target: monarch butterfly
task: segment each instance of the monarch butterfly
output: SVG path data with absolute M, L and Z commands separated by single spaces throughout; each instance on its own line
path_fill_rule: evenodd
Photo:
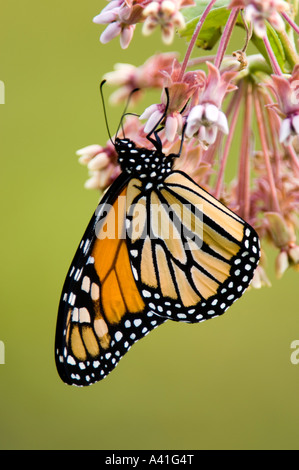
M 155 149 L 139 148 L 129 139 L 116 137 L 114 142 L 122 172 L 106 192 L 90 222 L 82 239 L 66 278 L 61 297 L 56 330 L 55 353 L 57 369 L 62 380 L 68 384 L 80 386 L 90 385 L 106 377 L 132 345 L 155 328 L 168 320 L 198 323 L 223 314 L 244 292 L 250 284 L 260 256 L 259 239 L 253 228 L 199 186 L 183 172 L 173 170 L 173 161 L 178 155 L 164 155 L 158 133 L 153 131 L 147 136 Z M 150 137 L 154 132 L 156 139 Z

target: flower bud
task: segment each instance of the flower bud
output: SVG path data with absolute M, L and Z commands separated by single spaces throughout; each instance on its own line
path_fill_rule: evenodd
M 264 269 L 261 265 L 259 265 L 256 270 L 252 281 L 251 283 L 251 287 L 255 289 L 260 289 L 265 286 L 267 287 L 271 287 L 271 282 L 270 282 Z
M 269 213 L 265 213 L 265 217 L 267 220 L 269 225 L 269 229 L 272 240 L 276 247 L 281 248 L 281 249 L 287 247 L 293 240 L 293 236 L 292 232 L 287 224 L 283 218 L 279 213 L 271 212 L 267 212 Z
M 164 0 L 161 5 L 161 8 L 162 12 L 168 15 L 172 15 L 175 12 L 176 8 L 174 4 L 171 0 Z
M 76 151 L 76 155 L 80 157 L 79 162 L 84 165 L 86 165 L 99 153 L 104 149 L 100 146 L 101 145 L 94 144 L 96 145 L 90 145 Z
M 294 246 L 290 248 L 288 253 L 289 255 L 290 261 L 295 264 L 293 265 L 298 265 L 299 263 L 299 246 Z
M 148 6 L 143 10 L 143 16 L 148 17 L 146 16 L 155 15 L 158 13 L 160 6 L 158 2 L 154 1 L 151 1 Z
M 89 170 L 93 171 L 97 170 L 101 170 L 107 167 L 110 162 L 110 159 L 106 152 L 102 152 L 98 154 L 87 164 Z
M 289 258 L 287 252 L 284 250 L 280 252 L 280 253 L 276 259 L 276 267 L 275 269 L 277 278 L 280 279 L 282 278 L 285 272 L 286 272 L 290 265 L 289 262 Z

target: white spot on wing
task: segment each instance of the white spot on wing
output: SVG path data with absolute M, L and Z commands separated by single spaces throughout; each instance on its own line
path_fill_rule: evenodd
M 78 308 L 74 308 L 72 312 L 72 321 L 74 322 L 78 322 L 79 320 L 79 312 Z
M 82 273 L 82 269 L 77 269 L 76 274 L 75 272 L 74 280 L 77 281 L 80 279 Z
M 119 331 L 118 330 L 115 334 L 115 337 L 116 341 L 120 341 L 123 336 L 121 332 Z
M 95 301 L 99 299 L 100 295 L 100 290 L 98 284 L 94 283 L 92 283 L 91 290 L 91 296 L 93 301 Z
M 90 240 L 87 239 L 85 242 L 83 249 L 83 253 L 86 254 L 90 246 Z
M 81 287 L 83 291 L 84 291 L 88 293 L 89 293 L 90 287 L 90 278 L 88 276 L 84 276 Z
M 138 280 L 139 279 L 137 270 L 136 269 L 133 265 L 132 268 L 133 275 L 135 280 Z
M 71 292 L 69 296 L 69 297 L 68 301 L 70 305 L 74 306 L 76 299 L 76 295 L 75 295 Z
M 90 320 L 90 315 L 87 309 L 87 308 L 84 307 L 79 309 L 79 319 L 80 323 L 90 323 L 91 319 Z
M 68 364 L 72 365 L 76 365 L 76 362 L 72 356 L 68 356 L 67 361 Z

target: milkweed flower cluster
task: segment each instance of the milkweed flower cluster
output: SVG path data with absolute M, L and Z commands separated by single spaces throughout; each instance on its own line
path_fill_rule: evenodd
M 232 0 L 230 7 L 232 8 L 236 7 L 244 10 L 245 14 L 245 19 L 253 25 L 256 34 L 260 37 L 264 37 L 267 33 L 266 21 L 277 31 L 283 31 L 285 28 L 285 23 L 280 13 L 285 13 L 290 10 L 290 6 L 285 0 Z
M 180 10 L 186 6 L 194 5 L 193 0 L 159 0 L 155 1 L 145 0 L 112 0 L 93 20 L 94 23 L 108 25 L 100 37 L 100 41 L 104 44 L 119 36 L 121 46 L 124 50 L 130 45 L 137 23 L 143 23 L 143 35 L 149 35 L 155 30 L 157 26 L 160 26 L 162 31 L 162 38 L 164 43 L 169 44 L 172 42 L 176 28 L 181 29 L 185 28 L 185 20 Z
M 299 109 L 298 105 L 299 99 L 299 64 L 296 65 L 292 74 L 289 78 L 282 76 L 272 76 L 272 88 L 275 94 L 278 103 L 275 107 L 278 114 L 283 118 L 280 132 L 280 142 L 282 143 L 291 144 L 292 138 L 297 135 L 299 135 Z
M 167 44 L 171 44 L 175 33 L 175 28 L 182 29 L 185 27 L 185 21 L 180 9 L 186 1 L 179 1 L 175 2 L 170 0 L 163 0 L 162 2 L 154 1 L 150 2 L 144 10 L 143 13 L 145 20 L 143 27 L 143 35 L 150 35 L 157 26 L 161 25 L 163 43 Z
M 149 133 L 158 123 L 164 114 L 167 106 L 167 115 L 164 123 L 166 139 L 170 142 L 173 142 L 178 133 L 181 133 L 183 126 L 184 117 L 181 111 L 191 97 L 203 87 L 204 77 L 203 71 L 189 72 L 186 73 L 180 78 L 181 68 L 179 63 L 174 59 L 171 71 L 167 72 L 166 70 L 162 71 L 162 76 L 164 76 L 163 91 L 161 100 L 161 104 L 150 105 L 139 118 L 142 120 L 146 118 L 147 122 L 144 127 L 145 133 Z M 168 99 L 166 98 L 165 89 L 168 89 Z
M 206 3 L 206 9 L 202 8 L 198 23 L 190 21 L 192 5 L 200 5 L 200 0 L 112 0 L 93 21 L 106 26 L 100 41 L 105 43 L 120 35 L 121 47 L 129 47 L 137 24 L 141 23 L 142 32 L 146 36 L 159 26 L 162 32 L 162 40 L 167 44 L 172 42 L 175 31 L 182 31 L 188 21 L 189 45 L 185 56 L 181 62 L 177 53 L 169 52 L 154 55 L 139 66 L 128 64 L 116 64 L 115 69 L 104 76 L 108 84 L 117 88 L 111 96 L 112 103 L 129 102 L 133 105 L 149 90 L 160 90 L 160 99 L 145 109 L 140 116 L 130 116 L 125 120 L 122 132 L 139 146 L 153 148 L 147 136 L 159 125 L 162 129 L 159 133 L 165 155 L 181 150 L 181 155 L 175 162 L 175 168 L 186 172 L 201 186 L 243 218 L 257 230 L 262 241 L 262 258 L 252 283 L 255 288 L 270 285 L 266 267 L 267 260 L 264 248 L 269 243 L 277 249 L 275 264 L 277 277 L 281 278 L 290 266 L 299 271 L 299 157 L 299 59 L 293 35 L 299 33 L 299 27 L 295 24 L 293 3 L 281 0 L 231 0 L 223 1 L 229 11 L 229 17 L 223 31 L 216 54 L 205 61 L 198 48 L 194 55 L 195 45 L 208 17 L 211 40 L 222 25 L 217 25 L 217 15 L 213 16 L 216 0 Z M 78 151 L 81 163 L 87 166 L 90 174 L 86 187 L 104 191 L 120 173 L 115 147 L 109 141 L 102 146 L 92 145 Z M 245 38 L 243 50 L 228 51 L 231 35 L 243 19 Z M 258 49 L 254 55 L 247 55 L 247 48 L 252 38 Z M 235 177 L 229 178 L 227 168 L 229 162 L 235 169 Z M 275 29 L 277 38 L 269 35 L 269 27 Z M 193 14 L 199 16 L 196 7 Z M 190 10 L 186 18 L 184 12 Z
M 142 66 L 138 67 L 131 64 L 115 64 L 114 71 L 106 73 L 103 78 L 111 85 L 116 86 L 117 89 L 110 97 L 111 102 L 115 104 L 126 101 L 130 95 L 132 102 L 140 99 L 144 91 L 150 88 L 157 89 L 162 89 L 164 84 L 164 78 L 161 72 L 168 73 L 172 68 L 175 59 L 177 58 L 178 54 L 174 53 L 163 53 L 150 57 Z M 136 91 L 131 97 L 131 95 L 134 90 Z
M 228 91 L 234 90 L 236 88 L 232 85 L 232 81 L 236 76 L 236 72 L 226 72 L 221 75 L 220 71 L 213 64 L 208 63 L 209 74 L 205 81 L 203 92 L 199 96 L 198 104 L 192 108 L 187 118 L 186 135 L 189 138 L 197 136 L 198 140 L 209 145 L 214 144 L 216 141 L 218 130 L 222 131 L 224 134 L 228 134 L 229 130 L 227 118 L 225 114 L 221 109 L 223 100 Z
M 103 190 L 109 186 L 118 175 L 120 172 L 117 166 L 117 157 L 114 146 L 109 142 L 105 148 L 99 145 L 91 145 L 78 150 L 76 153 L 79 157 L 79 162 L 82 164 L 87 166 L 91 177 L 86 181 L 85 186 L 88 189 L 101 189 Z

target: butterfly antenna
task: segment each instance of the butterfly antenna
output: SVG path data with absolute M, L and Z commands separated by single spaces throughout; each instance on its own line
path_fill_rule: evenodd
M 185 134 L 186 132 L 187 122 L 185 122 L 184 127 L 183 125 L 181 140 L 180 148 L 178 154 L 174 155 L 178 158 L 180 157 L 183 149 Z M 186 109 L 189 103 L 188 100 L 187 102 L 183 108 L 180 113 L 182 115 Z
M 177 155 L 178 159 L 180 157 L 182 152 L 184 141 L 185 134 L 186 128 L 186 123 L 185 123 L 182 130 L 181 142 L 179 151 Z
M 157 129 L 158 127 L 165 118 L 167 114 L 169 106 L 170 99 L 169 96 L 169 92 L 168 88 L 165 88 L 165 92 L 166 94 L 167 100 L 164 113 L 163 114 L 152 130 L 146 135 L 146 137 L 154 146 L 158 151 L 162 151 L 162 143 L 159 137 L 158 138 L 158 133 L 163 130 L 163 126 L 159 129 Z M 155 140 L 150 136 L 154 133 L 156 140 Z
M 109 140 L 110 140 L 113 146 L 115 146 L 115 143 L 113 142 L 109 128 L 105 103 L 103 92 L 103 87 L 106 82 L 106 80 L 103 80 L 100 85 L 100 90 L 102 102 L 103 109 L 106 126 L 107 131 L 109 136 Z
M 147 134 L 146 138 L 151 141 L 152 141 L 150 136 L 155 132 L 158 127 L 165 118 L 167 114 L 169 106 L 170 100 L 169 96 L 169 92 L 168 88 L 165 88 L 165 91 L 167 99 L 165 110 L 163 114 L 152 130 Z
M 123 122 L 123 121 L 126 115 L 136 115 L 132 113 L 127 113 L 127 110 L 129 106 L 132 95 L 138 91 L 139 91 L 139 88 L 135 88 L 137 89 L 132 90 L 129 95 L 127 103 L 124 110 L 117 129 L 116 136 L 117 136 L 121 127 L 122 127 L 123 133 L 124 135 Z

